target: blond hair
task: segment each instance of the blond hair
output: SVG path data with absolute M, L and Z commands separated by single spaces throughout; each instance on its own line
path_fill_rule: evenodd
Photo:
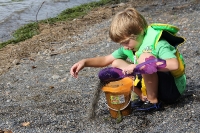
M 136 38 L 137 36 L 143 32 L 145 32 L 148 26 L 147 22 L 146 21 L 142 15 L 133 8 L 128 8 L 123 11 L 116 14 L 113 19 L 111 23 L 109 34 L 110 37 L 113 41 L 118 43 L 122 41 L 128 37 Z

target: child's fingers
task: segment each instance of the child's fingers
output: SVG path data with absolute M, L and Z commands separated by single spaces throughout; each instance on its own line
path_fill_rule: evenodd
M 82 66 L 79 64 L 78 64 L 75 72 L 77 75 L 80 70 L 81 70 Z
M 76 64 L 72 66 L 70 70 L 70 74 L 74 77 L 77 77 L 77 65 Z
M 70 73 L 73 77 L 74 75 L 74 71 L 72 67 L 70 70 Z
M 83 65 L 81 64 L 77 64 L 76 70 L 74 70 L 74 75 L 77 79 L 79 71 L 83 68 Z
M 127 73 L 127 71 L 126 70 L 122 70 L 122 72 L 125 76 Z

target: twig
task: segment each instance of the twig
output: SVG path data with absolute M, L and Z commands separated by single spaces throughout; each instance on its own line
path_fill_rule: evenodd
M 36 17 L 36 22 L 38 22 L 37 18 L 39 11 L 44 3 L 46 2 L 44 0 L 37 12 Z

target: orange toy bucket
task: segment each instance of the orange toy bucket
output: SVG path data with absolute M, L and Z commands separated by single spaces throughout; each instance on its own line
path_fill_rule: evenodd
M 105 85 L 102 89 L 105 93 L 106 98 L 110 113 L 112 118 L 117 118 L 120 116 L 118 115 L 126 116 L 130 114 L 131 114 L 131 108 L 130 104 L 131 96 L 131 91 L 133 84 L 133 80 L 131 78 L 127 77 L 117 81 L 111 82 Z

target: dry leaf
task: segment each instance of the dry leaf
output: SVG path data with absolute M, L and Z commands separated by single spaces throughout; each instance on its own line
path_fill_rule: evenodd
M 14 133 L 10 130 L 3 130 L 5 131 L 1 130 L 0 129 L 0 133 Z
M 24 126 L 25 127 L 30 125 L 30 122 L 25 122 L 21 124 L 23 125 L 21 126 Z
M 32 70 L 33 69 L 37 68 L 37 66 L 32 66 Z
M 34 61 L 36 60 L 33 58 L 29 58 L 29 60 Z
M 10 130 L 6 130 L 6 131 L 3 132 L 5 133 L 14 133 Z
M 54 89 L 54 86 L 49 86 L 50 89 Z

